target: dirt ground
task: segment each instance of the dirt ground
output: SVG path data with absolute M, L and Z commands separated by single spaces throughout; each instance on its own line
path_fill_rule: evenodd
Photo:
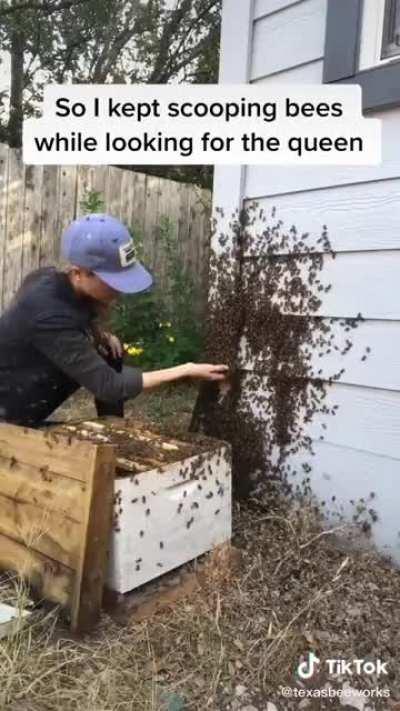
M 244 504 L 235 503 L 233 544 L 238 551 L 234 566 L 222 562 L 199 569 L 193 564 L 184 568 L 197 573 L 196 583 L 185 597 L 141 622 L 104 613 L 96 632 L 80 640 L 73 639 L 54 611 L 39 610 L 33 615 L 34 623 L 14 637 L 0 643 L 0 708 L 15 711 L 182 711 L 186 709 L 220 711 L 284 711 L 292 709 L 400 709 L 400 572 L 368 549 L 355 551 L 346 542 L 351 536 L 358 541 L 362 533 L 356 528 L 325 531 L 318 513 L 311 504 L 291 505 L 271 490 Z M 175 417 L 180 427 L 189 422 L 195 389 L 178 388 L 138 399 L 131 413 L 160 422 Z M 326 660 L 344 660 L 348 663 L 358 659 L 387 664 L 380 676 L 371 672 L 371 664 L 358 673 L 354 665 L 329 671 Z M 72 418 L 93 416 L 91 404 L 79 397 L 62 414 Z M 312 679 L 300 679 L 296 669 L 312 652 L 320 659 Z M 23 598 L 23 591 L 4 583 L 0 596 L 9 601 Z M 331 696 L 336 691 L 349 693 L 348 701 Z M 326 698 L 312 698 L 309 693 L 323 690 Z M 390 694 L 390 698 L 376 698 L 378 693 Z M 356 697 L 357 688 L 364 696 Z

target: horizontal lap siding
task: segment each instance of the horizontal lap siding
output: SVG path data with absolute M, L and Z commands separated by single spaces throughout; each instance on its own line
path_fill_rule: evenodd
M 400 460 L 400 439 L 398 435 L 400 428 L 400 393 L 377 388 L 358 387 L 337 383 L 326 386 L 326 397 L 323 402 L 329 408 L 338 405 L 337 416 L 321 414 L 316 414 L 312 421 L 304 426 L 304 432 L 315 442 L 319 442 L 322 435 L 324 440 L 336 446 L 363 451 Z M 251 410 L 258 418 L 270 420 L 267 414 L 268 400 L 266 397 L 265 404 L 254 404 L 250 401 Z M 269 388 L 268 375 L 258 378 L 259 392 L 268 396 Z M 249 386 L 253 374 L 247 373 L 245 379 Z M 302 418 L 305 413 L 299 413 L 297 417 Z M 245 393 L 249 390 L 247 386 Z
M 284 226 L 288 231 L 292 225 L 298 226 L 302 232 L 309 232 L 308 245 L 315 246 L 325 224 L 333 250 L 339 252 L 400 249 L 400 179 L 368 183 L 361 183 L 349 186 L 329 187 L 324 189 L 264 197 L 256 200 L 258 207 L 264 211 L 264 215 L 269 216 L 274 207 L 278 217 L 284 221 Z M 261 219 L 251 228 L 254 235 L 262 235 L 265 228 Z
M 330 167 L 306 166 L 249 166 L 246 173 L 246 181 L 244 191 L 244 198 L 258 198 L 267 195 L 276 195 L 336 186 L 362 183 L 400 177 L 400 143 L 398 139 L 400 122 L 400 108 L 374 114 L 374 118 L 382 119 L 382 144 L 383 164 L 375 166 L 334 166 Z
M 398 498 L 396 494 L 396 484 L 399 474 L 399 460 L 362 451 L 340 447 L 324 442 L 314 444 L 315 457 L 311 457 L 310 485 L 315 495 L 326 504 L 325 509 L 334 526 L 346 519 L 351 519 L 357 512 L 357 507 L 362 497 L 367 502 L 366 507 L 374 510 L 378 517 L 373 526 L 373 540 L 379 550 L 390 555 L 400 566 L 400 529 L 398 509 Z M 301 463 L 310 463 L 310 457 L 300 452 L 292 461 L 292 465 L 296 471 L 301 471 Z M 371 523 L 371 519 L 367 514 L 363 514 L 361 519 Z
M 256 20 L 260 18 L 282 10 L 292 5 L 304 1 L 302 0 L 255 0 L 254 13 L 254 19 Z
M 270 86 L 274 84 L 305 84 L 322 83 L 323 69 L 323 59 L 317 59 L 302 65 L 278 72 L 274 74 L 263 77 L 260 77 L 252 81 L 252 85 Z
M 360 314 L 366 319 L 381 319 L 400 320 L 399 276 L 400 272 L 400 250 L 376 252 L 360 252 L 338 253 L 334 259 L 329 255 L 323 256 L 323 265 L 319 278 L 324 286 L 332 285 L 329 293 L 318 295 L 322 303 L 318 310 L 314 312 L 308 312 L 320 316 L 342 318 L 349 317 L 353 318 Z M 300 271 L 303 275 L 304 283 L 307 279 L 309 267 L 304 264 L 300 264 Z M 259 272 L 262 284 L 262 271 Z M 294 314 L 301 310 L 296 308 Z M 305 309 L 302 313 L 308 313 Z
M 365 319 L 354 332 L 344 333 L 338 320 L 333 321 L 332 328 L 339 344 L 348 335 L 355 345 L 344 358 L 336 351 L 322 358 L 315 354 L 312 366 L 327 379 L 341 368 L 346 369 L 340 381 L 328 387 L 327 403 L 339 405 L 337 417 L 317 415 L 308 429 L 315 453 L 310 476 L 312 489 L 318 497 L 328 501 L 327 511 L 334 514 L 335 506 L 350 517 L 355 511 L 350 499 L 356 501 L 374 491 L 376 498 L 369 506 L 377 511 L 379 519 L 374 526 L 374 541 L 381 550 L 387 549 L 400 562 L 398 511 L 393 495 L 399 474 L 400 447 L 398 433 L 400 429 L 400 297 L 399 292 L 400 253 L 400 107 L 373 114 L 382 120 L 383 148 L 383 165 L 367 167 L 326 167 L 246 166 L 243 196 L 248 205 L 255 200 L 269 215 L 273 207 L 287 229 L 294 224 L 299 232 L 310 232 L 308 244 L 315 244 L 325 224 L 333 249 L 338 253 L 335 261 L 328 257 L 321 275 L 324 282 L 332 284 L 332 289 L 324 298 L 320 313 L 325 318 L 354 316 L 360 311 Z M 267 87 L 277 84 L 309 84 L 322 82 L 326 8 L 326 0 L 255 0 L 250 82 Z M 295 469 L 303 461 L 310 462 L 310 454 L 301 452 L 290 460 Z M 255 365 L 254 359 L 242 362 L 245 370 L 250 371 Z M 367 346 L 371 350 L 366 361 L 361 360 Z
M 326 5 L 328 0 L 305 0 L 303 2 L 292 5 L 281 11 L 258 20 L 254 23 L 253 50 L 251 70 L 251 80 L 295 66 L 309 62 L 322 57 L 324 50 Z
M 338 346 L 340 351 L 331 348 L 331 353 L 319 357 L 318 349 L 314 350 L 311 365 L 312 371 L 320 377 L 328 381 L 333 375 L 344 369 L 339 383 L 396 391 L 400 393 L 400 329 L 398 321 L 370 320 L 360 323 L 356 330 L 349 332 L 345 331 L 340 320 L 335 320 L 330 324 L 331 332 L 334 336 L 334 345 Z M 257 359 L 248 355 L 248 345 L 244 337 L 242 344 L 242 351 L 241 362 L 243 369 L 250 371 L 257 367 Z M 353 344 L 345 357 L 341 354 L 346 344 L 346 338 Z

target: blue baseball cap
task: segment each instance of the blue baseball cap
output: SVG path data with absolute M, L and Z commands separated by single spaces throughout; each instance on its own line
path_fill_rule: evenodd
M 149 288 L 153 282 L 152 276 L 137 259 L 134 244 L 128 229 L 117 219 L 107 214 L 94 213 L 74 220 L 66 229 L 62 236 L 62 256 L 72 264 L 85 268 L 93 272 L 103 281 L 118 292 L 127 293 L 136 293 L 141 292 Z

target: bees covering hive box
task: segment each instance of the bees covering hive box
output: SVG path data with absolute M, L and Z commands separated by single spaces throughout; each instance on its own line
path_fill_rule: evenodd
M 231 470 L 229 446 L 225 443 L 198 435 L 184 434 L 179 439 L 151 430 L 145 425 L 125 420 L 105 420 L 66 425 L 61 428 L 77 437 L 115 445 L 117 466 L 114 487 L 114 512 L 106 586 L 120 593 L 125 593 L 202 554 L 231 538 Z

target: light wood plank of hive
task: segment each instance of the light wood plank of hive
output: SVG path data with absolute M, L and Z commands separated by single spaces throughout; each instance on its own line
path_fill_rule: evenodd
M 115 462 L 114 448 L 107 444 L 81 441 L 49 430 L 42 431 L 5 424 L 0 424 L 0 569 L 14 571 L 27 581 L 39 596 L 59 604 L 69 612 L 72 630 L 79 631 L 89 629 L 99 617 L 111 526 Z

